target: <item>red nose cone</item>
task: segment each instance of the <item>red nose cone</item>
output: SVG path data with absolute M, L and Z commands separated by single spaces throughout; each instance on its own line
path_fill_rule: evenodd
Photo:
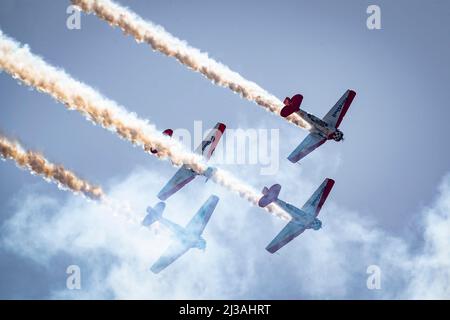
M 167 129 L 163 131 L 163 134 L 168 136 L 172 137 L 173 133 L 173 130 L 171 129 Z

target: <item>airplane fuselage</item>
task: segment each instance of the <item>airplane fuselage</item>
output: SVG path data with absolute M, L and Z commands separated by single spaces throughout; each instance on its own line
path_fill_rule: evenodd
M 176 238 L 179 241 L 190 246 L 192 248 L 196 248 L 204 250 L 206 247 L 206 241 L 199 235 L 188 232 L 184 228 L 173 222 L 162 217 L 159 221 L 166 227 L 167 227 Z
M 328 140 L 332 139 L 336 141 L 341 141 L 343 138 L 343 133 L 336 128 L 328 126 L 328 123 L 317 117 L 301 109 L 296 113 L 311 126 L 310 132 L 315 133 Z
M 315 216 L 311 215 L 300 209 L 291 204 L 279 199 L 278 199 L 274 201 L 291 216 L 293 222 L 297 223 L 309 229 L 310 228 L 317 229 L 321 227 L 321 221 L 317 218 Z M 317 228 L 316 227 L 316 226 L 320 226 Z
M 176 236 L 178 240 L 179 241 L 190 246 L 191 248 L 195 248 L 203 250 L 206 248 L 206 241 L 203 237 L 189 233 L 185 232 L 181 234 L 177 234 Z

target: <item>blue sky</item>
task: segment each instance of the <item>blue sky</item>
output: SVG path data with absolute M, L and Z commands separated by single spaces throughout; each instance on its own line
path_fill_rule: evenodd
M 291 164 L 284 158 L 307 134 L 225 89 L 216 86 L 172 59 L 156 53 L 93 16 L 82 15 L 81 30 L 67 30 L 66 25 L 68 2 L 1 1 L 0 6 L 0 28 L 4 33 L 29 46 L 33 52 L 155 124 L 162 130 L 169 127 L 193 130 L 194 120 L 202 120 L 205 127 L 221 120 L 231 129 L 266 128 L 280 130 L 280 170 L 275 176 L 259 176 L 259 166 L 226 165 L 256 188 L 276 182 L 283 184 L 281 197 L 300 206 L 325 177 L 336 179 L 336 185 L 321 215 L 324 227 L 321 231 L 305 233 L 277 255 L 271 256 L 263 249 L 284 223 L 215 186 L 197 181 L 171 199 L 167 210 L 182 224 L 213 191 L 222 198 L 207 230 L 208 248 L 205 253 L 191 252 L 165 275 L 155 277 L 146 269 L 169 239 L 166 234 L 143 233 L 110 217 L 103 211 L 17 168 L 10 162 L 2 162 L 0 168 L 0 222 L 3 230 L 0 251 L 0 298 L 100 297 L 105 298 L 151 297 L 300 298 L 342 298 L 419 297 L 422 288 L 440 298 L 449 298 L 448 252 L 443 245 L 448 244 L 448 216 L 450 195 L 448 191 L 450 154 L 446 139 L 449 115 L 450 47 L 445 40 L 450 30 L 446 20 L 450 7 L 446 1 L 378 1 L 382 14 L 382 30 L 367 30 L 367 1 L 323 1 L 239 2 L 183 1 L 121 2 L 145 18 L 163 26 L 171 33 L 197 47 L 280 98 L 297 93 L 304 94 L 303 108 L 321 117 L 349 87 L 358 93 L 342 125 L 346 138 L 345 143 L 328 143 L 306 159 L 301 166 Z M 174 171 L 168 162 L 157 161 L 109 132 L 91 124 L 46 95 L 21 86 L 3 71 L 0 75 L 0 94 L 2 98 L 0 129 L 29 147 L 42 151 L 52 161 L 59 162 L 132 204 L 138 215 L 143 215 L 146 206 L 156 201 L 155 195 Z M 83 277 L 83 290 L 76 292 L 65 290 L 65 268 L 72 263 L 80 265 Z M 381 265 L 385 281 L 382 290 L 375 292 L 366 289 L 366 267 L 371 264 Z M 424 277 L 431 267 L 442 286 Z M 182 277 L 182 269 L 189 270 L 190 280 Z M 332 279 L 323 280 L 323 274 L 332 275 Z M 433 266 L 422 263 L 429 259 Z

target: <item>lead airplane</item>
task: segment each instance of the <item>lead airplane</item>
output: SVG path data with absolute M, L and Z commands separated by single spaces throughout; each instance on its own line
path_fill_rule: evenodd
M 292 98 L 286 97 L 284 101 L 285 105 L 279 114 L 283 117 L 286 117 L 294 113 L 296 113 L 311 126 L 310 133 L 288 157 L 288 160 L 295 163 L 310 153 L 328 140 L 342 141 L 344 138 L 344 134 L 338 128 L 351 104 L 356 94 L 354 90 L 347 90 L 345 93 L 326 115 L 322 120 L 306 111 L 299 109 L 303 99 L 303 96 L 299 94 L 294 95 Z
M 184 164 L 167 183 L 157 195 L 160 200 L 164 201 L 194 179 L 197 175 L 202 175 L 206 177 L 206 181 L 211 178 L 215 171 L 215 168 L 209 166 L 206 171 L 200 174 L 195 171 L 188 165 Z M 207 136 L 198 147 L 195 152 L 203 156 L 206 161 L 208 161 L 214 152 L 217 145 L 226 128 L 226 126 L 222 123 L 217 123 L 215 127 L 209 132 Z
M 159 259 L 154 263 L 150 269 L 153 273 L 158 273 L 171 264 L 190 249 L 193 248 L 204 250 L 206 249 L 206 241 L 201 235 L 213 212 L 219 200 L 218 196 L 211 195 L 198 211 L 191 220 L 184 228 L 162 216 L 165 208 L 165 202 L 159 202 L 154 208 L 150 207 L 147 208 L 147 214 L 142 223 L 145 226 L 149 226 L 158 221 L 172 232 L 176 237 L 174 242 L 170 245 Z
M 279 199 L 278 198 L 281 188 L 280 184 L 274 184 L 271 188 L 264 187 L 262 192 L 263 194 L 258 203 L 260 207 L 264 207 L 274 202 L 290 215 L 292 219 L 270 243 L 265 249 L 271 253 L 274 253 L 291 241 L 307 229 L 319 230 L 322 226 L 322 222 L 317 217 L 334 184 L 334 180 L 327 178 L 319 187 L 303 206 L 301 209 L 294 206 Z

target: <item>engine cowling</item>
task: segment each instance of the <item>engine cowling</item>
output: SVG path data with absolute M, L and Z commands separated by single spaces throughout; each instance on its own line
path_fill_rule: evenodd
M 322 222 L 318 219 L 317 218 L 311 223 L 310 227 L 314 230 L 319 230 L 322 226 Z
M 207 249 L 206 248 L 206 241 L 202 238 L 200 238 L 195 244 L 194 246 L 198 249 L 203 250 Z
M 344 135 L 343 134 L 341 131 L 337 130 L 333 135 L 332 137 L 335 141 L 339 141 L 343 140 Z

